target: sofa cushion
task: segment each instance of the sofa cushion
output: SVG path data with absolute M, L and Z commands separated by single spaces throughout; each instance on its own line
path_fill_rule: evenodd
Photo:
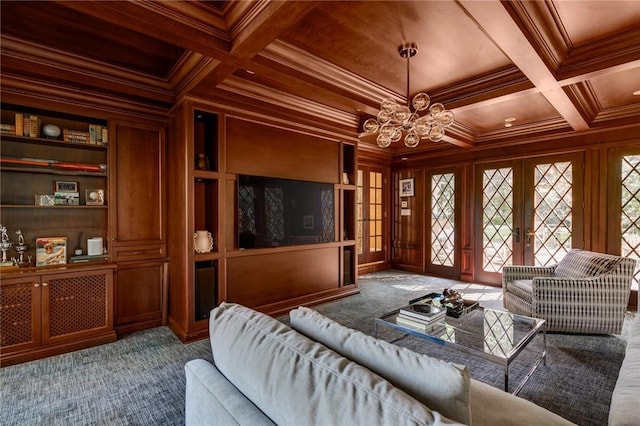
M 309 308 L 301 307 L 290 312 L 290 321 L 293 328 L 380 375 L 393 384 L 427 406 L 454 420 L 471 425 L 471 414 L 469 400 L 469 390 L 470 374 L 466 367 L 453 364 L 416 353 L 410 350 L 367 335 L 342 325 Z
M 273 318 L 239 305 L 223 303 L 212 311 L 210 321 L 210 337 L 214 363 L 221 373 L 277 425 L 313 425 L 355 423 L 359 424 L 436 425 L 455 423 L 440 414 L 429 409 L 376 374 L 295 331 Z
M 473 426 L 493 426 L 497 425 L 504 426 L 569 426 L 574 424 L 558 415 L 547 410 L 531 402 L 479 381 L 472 379 L 470 384 L 471 408 L 473 415 Z
M 185 426 L 192 426 L 209 425 L 207 426 L 226 425 L 274 426 L 276 425 L 223 376 L 213 365 L 202 359 L 196 359 L 188 362 L 185 366 L 186 389 L 185 396 Z
M 572 248 L 558 264 L 554 272 L 555 276 L 563 278 L 581 278 L 594 277 L 608 272 L 615 268 L 620 261 L 620 258 L 604 254 L 596 253 Z

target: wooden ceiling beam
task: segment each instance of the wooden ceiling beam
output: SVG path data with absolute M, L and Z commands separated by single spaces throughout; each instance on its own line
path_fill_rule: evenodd
M 200 53 L 214 58 L 223 59 L 229 54 L 230 44 L 226 39 L 226 33 L 220 31 L 214 27 L 178 14 L 171 10 L 163 7 L 163 2 L 146 2 L 116 1 L 93 2 L 55 1 L 60 5 L 113 24 L 115 28 L 122 27 L 163 41 L 167 43 Z
M 542 58 L 526 37 L 500 1 L 496 0 L 479 2 L 471 0 L 458 0 L 460 4 L 471 18 L 475 21 L 482 30 L 510 59 L 536 87 L 540 92 L 571 126 L 575 131 L 581 131 L 589 129 L 589 124 L 579 109 L 572 103 Z

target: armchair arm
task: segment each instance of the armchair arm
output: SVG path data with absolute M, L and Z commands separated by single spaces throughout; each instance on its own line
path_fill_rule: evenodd
M 510 282 L 515 280 L 532 279 L 535 277 L 548 277 L 553 276 L 555 269 L 557 265 L 543 266 L 533 266 L 515 265 L 513 266 L 507 266 L 503 267 L 502 275 L 503 283 Z
M 615 273 L 608 273 L 596 277 L 582 278 L 577 279 L 556 277 L 537 277 L 532 279 L 532 311 L 535 316 L 547 319 L 547 330 L 584 333 L 620 334 L 627 305 L 630 289 L 630 281 Z

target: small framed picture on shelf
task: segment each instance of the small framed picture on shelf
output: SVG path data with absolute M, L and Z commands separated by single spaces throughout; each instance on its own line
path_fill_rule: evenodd
M 68 181 L 55 181 L 54 184 L 54 192 L 62 192 L 77 193 L 78 191 L 78 182 Z
M 67 241 L 66 237 L 43 237 L 41 238 L 36 238 L 36 266 L 44 266 L 62 264 L 67 264 L 66 253 Z
M 85 201 L 86 205 L 104 205 L 104 189 L 85 189 Z
M 413 177 L 408 179 L 400 179 L 399 182 L 400 197 L 410 197 L 414 196 L 414 181 Z
M 57 206 L 75 206 L 79 205 L 79 192 L 74 192 L 58 191 L 54 193 L 54 204 Z

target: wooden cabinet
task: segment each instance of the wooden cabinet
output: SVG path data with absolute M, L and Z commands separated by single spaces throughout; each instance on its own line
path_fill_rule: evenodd
M 169 326 L 182 341 L 189 341 L 208 336 L 208 312 L 222 301 L 242 304 L 272 315 L 284 313 L 296 306 L 324 302 L 356 293 L 355 212 L 356 141 L 344 142 L 325 135 L 310 133 L 307 128 L 270 122 L 222 110 L 202 100 L 185 99 L 173 109 L 171 143 L 168 149 L 170 215 L 173 226 L 169 228 L 170 285 Z M 319 183 L 327 186 L 319 203 L 304 203 L 300 197 L 287 197 L 281 187 L 273 183 L 277 179 Z M 194 232 L 201 230 L 212 232 L 215 243 L 212 252 L 200 253 L 194 251 Z M 270 191 L 250 189 L 240 183 L 249 176 L 270 178 Z M 264 236 L 271 225 L 271 244 L 258 246 L 249 242 L 257 240 L 258 228 Z M 243 215 L 243 211 L 268 211 L 274 211 L 271 221 L 257 222 L 259 215 Z M 314 226 L 327 231 L 325 240 L 309 239 Z M 241 216 L 246 219 L 246 233 L 240 231 Z M 265 193 L 270 197 L 270 207 L 266 208 Z M 316 219 L 305 223 L 305 217 Z M 305 242 L 289 243 L 294 239 Z M 242 203 L 246 210 L 237 208 Z
M 119 195 L 112 200 L 110 211 L 111 260 L 117 263 L 116 282 L 115 326 L 119 334 L 166 324 L 167 315 L 166 278 L 167 251 L 166 246 L 166 223 L 165 128 L 159 123 L 113 121 L 109 130 L 114 134 L 110 151 L 110 192 Z
M 79 267 L 60 267 L 45 271 L 34 268 L 27 268 L 22 271 L 3 275 L 0 285 L 0 323 L 2 327 L 0 331 L 0 361 L 3 366 L 100 344 L 114 341 L 116 337 L 113 327 L 112 305 L 113 301 L 113 266 L 105 263 L 100 265 L 90 265 Z
M 338 211 L 341 213 L 340 225 L 341 227 L 340 240 L 342 243 L 341 262 L 342 272 L 342 285 L 353 285 L 357 282 L 356 226 L 356 180 L 357 176 L 356 153 L 355 145 L 342 142 L 342 149 L 341 163 L 342 173 L 342 181 L 340 187 L 340 193 L 342 202 L 341 207 Z
M 1 138 L 0 216 L 2 225 L 6 227 L 9 238 L 15 244 L 17 240 L 16 231 L 21 230 L 29 249 L 24 255 L 25 259 L 32 258 L 31 264 L 35 266 L 36 238 L 51 237 L 63 237 L 67 239 L 67 255 L 65 260 L 70 261 L 75 248 L 81 246 L 83 254 L 87 254 L 86 239 L 92 237 L 100 237 L 108 243 L 108 209 L 111 198 L 108 190 L 107 168 L 108 156 L 107 121 L 88 117 L 73 116 L 62 113 L 12 106 L 2 104 L 1 121 L 4 128 Z M 15 135 L 15 126 L 26 127 L 25 118 L 32 117 L 33 136 Z M 56 126 L 60 133 L 58 137 L 44 138 L 43 126 Z M 57 197 L 56 205 L 40 205 L 40 196 Z M 97 204 L 88 194 L 100 192 L 104 195 Z M 105 131 L 98 144 L 95 134 L 97 126 Z M 13 248 L 7 252 L 8 259 L 18 256 Z M 56 189 L 67 191 L 56 193 Z M 79 238 L 82 231 L 84 238 Z
M 169 165 L 170 182 L 169 191 L 172 202 L 169 210 L 174 226 L 169 229 L 169 255 L 171 259 L 170 272 L 170 310 L 169 325 L 182 341 L 188 341 L 207 336 L 209 311 L 225 298 L 224 289 L 217 284 L 224 273 L 224 264 L 220 262 L 220 253 L 224 251 L 226 235 L 220 220 L 224 202 L 220 198 L 221 185 L 219 181 L 221 160 L 219 140 L 219 115 L 204 108 L 196 108 L 191 102 L 185 102 L 176 110 L 174 120 L 175 140 L 169 148 L 169 156 L 172 160 Z M 204 253 L 196 253 L 194 247 L 194 231 L 206 231 L 212 234 L 214 241 L 213 251 Z

